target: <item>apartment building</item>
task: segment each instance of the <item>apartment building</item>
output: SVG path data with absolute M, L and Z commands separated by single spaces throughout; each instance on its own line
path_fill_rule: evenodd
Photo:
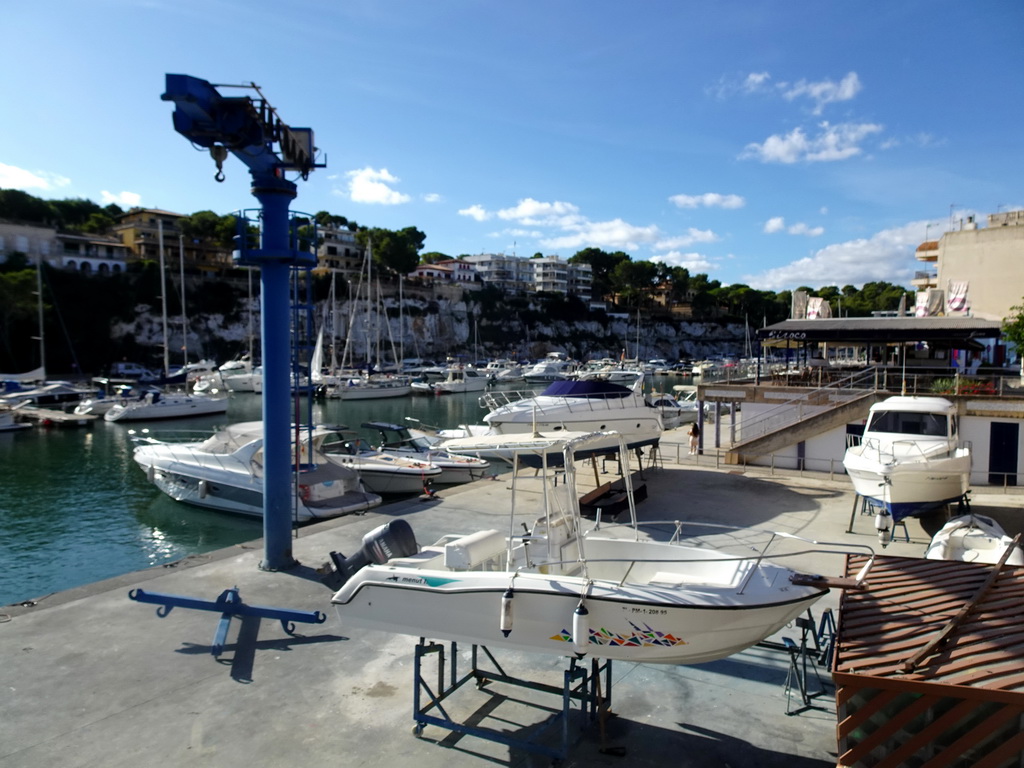
M 135 258 L 142 260 L 159 260 L 161 244 L 166 264 L 178 264 L 182 258 L 186 266 L 209 272 L 231 269 L 234 265 L 230 251 L 218 244 L 188 237 L 183 232 L 180 224 L 186 215 L 159 209 L 135 208 L 122 215 L 112 230 L 130 250 Z
M 589 264 L 571 264 L 556 255 L 530 259 L 502 254 L 479 254 L 465 257 L 463 261 L 473 264 L 483 284 L 498 286 L 509 292 L 550 292 L 576 295 L 584 301 L 589 301 L 591 297 L 592 271 Z
M 1011 307 L 1024 304 L 1024 209 L 987 215 L 987 226 L 980 226 L 972 215 L 959 223 L 959 229 L 944 233 L 939 239 L 921 243 L 914 256 L 928 267 L 918 272 L 913 283 L 919 292 L 918 314 L 968 315 L 988 320 L 1002 320 L 1011 314 Z
M 25 254 L 31 263 L 35 263 L 40 259 L 55 267 L 99 274 L 123 272 L 130 255 L 128 247 L 118 237 L 62 232 L 50 226 L 41 226 L 0 221 L 0 261 L 5 261 L 9 255 L 16 252 Z

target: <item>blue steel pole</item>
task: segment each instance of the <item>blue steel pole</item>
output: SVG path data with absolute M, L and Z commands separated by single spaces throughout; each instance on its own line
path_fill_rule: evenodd
M 296 185 L 280 177 L 254 174 L 252 193 L 262 204 L 263 223 L 260 253 L 261 279 L 261 319 L 263 386 L 262 401 L 264 429 L 264 489 L 263 506 L 264 528 L 264 556 L 260 569 L 271 571 L 290 569 L 296 565 L 291 546 L 291 514 L 293 502 L 290 421 L 290 379 L 289 286 L 290 266 L 294 259 L 289 240 L 289 204 L 297 195 Z

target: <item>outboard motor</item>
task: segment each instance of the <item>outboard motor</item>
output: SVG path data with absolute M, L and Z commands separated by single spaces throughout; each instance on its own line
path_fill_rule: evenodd
M 336 569 L 332 587 L 338 588 L 360 569 L 369 564 L 384 564 L 393 558 L 410 556 L 418 553 L 419 549 L 411 526 L 404 519 L 395 519 L 371 531 L 364 536 L 361 548 L 348 558 L 337 552 L 331 552 L 330 557 Z

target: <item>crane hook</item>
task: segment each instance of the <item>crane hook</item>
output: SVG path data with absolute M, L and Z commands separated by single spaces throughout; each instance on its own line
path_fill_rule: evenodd
M 214 178 L 218 182 L 223 182 L 225 178 L 223 171 L 223 161 L 228 157 L 228 149 L 222 145 L 215 145 L 210 148 L 210 154 L 216 163 L 217 171 Z

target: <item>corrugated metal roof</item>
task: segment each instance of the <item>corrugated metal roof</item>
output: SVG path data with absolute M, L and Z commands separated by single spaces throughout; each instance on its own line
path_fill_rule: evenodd
M 877 681 L 931 683 L 990 692 L 1024 694 L 1024 567 L 1004 566 L 990 588 L 979 596 L 993 572 L 993 565 L 879 556 L 868 577 L 867 590 L 845 592 L 841 602 L 834 672 L 873 678 Z M 977 596 L 977 602 L 944 641 L 929 652 L 927 647 L 947 629 L 947 625 Z M 855 575 L 867 560 L 863 556 L 848 557 L 848 575 Z M 924 652 L 917 665 L 908 669 L 908 663 Z

